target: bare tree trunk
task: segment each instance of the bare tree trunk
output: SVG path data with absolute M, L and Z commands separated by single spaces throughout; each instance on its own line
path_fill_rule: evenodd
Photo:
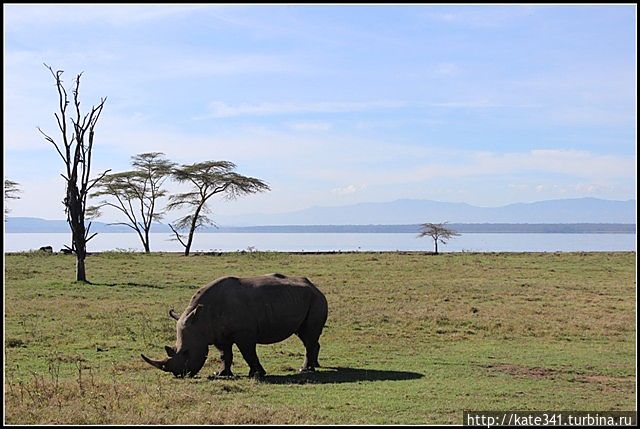
M 76 263 L 76 281 L 80 281 L 82 282 L 89 283 L 87 279 L 86 280 L 85 260 L 83 254 L 82 258 L 79 256 L 77 256 Z
M 199 205 L 193 217 L 188 237 L 187 245 L 186 243 L 185 247 L 185 256 L 188 256 L 190 252 L 190 248 L 192 244 L 195 231 L 197 227 L 198 217 L 203 206 L 206 201 L 206 199 L 205 199 L 202 204 Z
M 192 244 L 195 228 L 196 227 L 192 226 L 189 232 L 187 242 L 185 246 L 185 251 L 184 255 L 187 256 L 189 256 L 190 252 L 190 248 Z
M 190 248 L 192 244 L 194 232 L 193 228 L 189 233 L 187 244 L 185 247 L 185 256 L 189 256 L 190 250 Z
M 73 182 L 68 182 L 67 199 L 67 206 L 68 222 L 72 231 L 73 242 L 76 254 L 76 281 L 88 282 L 86 275 L 85 265 L 86 249 L 86 232 L 84 222 L 84 213 L 82 209 L 82 202 L 77 187 Z
M 434 240 L 435 244 L 435 253 L 437 256 L 438 252 L 438 244 L 437 240 Z
M 145 239 L 143 240 L 144 250 L 145 248 L 145 253 L 150 253 L 150 251 L 149 230 L 145 230 Z

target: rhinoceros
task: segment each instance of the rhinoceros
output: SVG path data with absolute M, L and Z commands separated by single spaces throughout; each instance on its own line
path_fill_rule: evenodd
M 270 344 L 282 341 L 295 334 L 303 341 L 306 353 L 301 371 L 313 371 L 318 367 L 319 339 L 327 319 L 328 311 L 327 300 L 321 291 L 305 277 L 290 277 L 276 273 L 262 276 L 242 278 L 234 277 L 222 277 L 200 288 L 193 296 L 188 306 L 179 317 L 173 309 L 168 314 L 177 321 L 177 338 L 175 347 L 164 346 L 168 357 L 162 360 L 153 360 L 141 354 L 142 358 L 151 365 L 164 371 L 173 373 L 175 377 L 195 376 L 205 364 L 210 344 L 218 349 L 223 366 L 218 376 L 232 376 L 232 345 L 236 344 L 250 369 L 249 376 L 264 376 L 266 372 L 260 363 L 256 351 L 256 344 Z

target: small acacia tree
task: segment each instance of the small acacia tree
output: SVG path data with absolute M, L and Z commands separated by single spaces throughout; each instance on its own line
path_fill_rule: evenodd
M 266 191 L 270 189 L 266 183 L 259 179 L 240 175 L 233 171 L 236 167 L 234 163 L 227 161 L 207 161 L 186 165 L 182 165 L 173 170 L 172 177 L 180 183 L 188 183 L 191 189 L 187 192 L 169 196 L 169 210 L 185 207 L 190 209 L 189 213 L 176 221 L 173 225 L 169 224 L 177 239 L 185 248 L 185 256 L 189 255 L 195 231 L 200 227 L 207 224 L 213 224 L 212 219 L 207 215 L 211 212 L 207 204 L 210 198 L 217 194 L 222 194 L 228 199 L 233 199 L 239 196 L 249 194 Z M 186 230 L 186 236 L 180 232 Z
M 146 253 L 150 253 L 150 231 L 153 221 L 159 221 L 164 215 L 164 211 L 158 209 L 158 201 L 168 193 L 161 186 L 170 175 L 175 164 L 165 158 L 162 152 L 151 152 L 134 155 L 131 162 L 134 170 L 107 175 L 98 183 L 97 190 L 91 197 L 107 196 L 112 197 L 112 201 L 104 200 L 94 207 L 96 217 L 101 215 L 101 209 L 106 206 L 114 208 L 121 212 L 126 218 L 125 222 L 110 223 L 114 225 L 124 225 L 132 229 L 138 234 Z
M 70 103 L 61 78 L 63 71 L 55 71 L 49 66 L 45 64 L 53 76 L 58 93 L 59 111 L 54 114 L 60 134 L 58 142 L 38 128 L 45 139 L 53 145 L 64 163 L 65 171 L 60 175 L 65 179 L 66 188 L 65 197 L 63 203 L 72 235 L 72 249 L 76 255 L 76 281 L 88 282 L 86 276 L 85 263 L 87 242 L 97 234 L 90 235 L 91 222 L 85 227 L 85 216 L 87 216 L 87 198 L 91 190 L 99 180 L 107 174 L 110 170 L 105 171 L 95 179 L 90 178 L 95 128 L 107 98 L 102 98 L 96 106 L 92 106 L 89 112 L 83 115 L 80 110 L 79 89 L 82 72 L 76 76 L 72 90 L 73 100 L 72 108 L 69 113 L 68 108 Z
M 421 225 L 421 230 L 418 237 L 430 236 L 434 241 L 435 249 L 435 254 L 438 254 L 438 241 L 442 244 L 446 244 L 449 239 L 456 236 L 460 236 L 460 234 L 446 227 L 446 222 L 442 223 L 426 223 Z
M 17 195 L 21 192 L 19 188 L 19 183 L 8 179 L 4 179 L 4 199 L 5 203 L 4 208 L 5 220 L 6 222 L 6 216 L 10 211 L 7 204 L 7 200 L 12 199 L 17 199 L 21 198 Z

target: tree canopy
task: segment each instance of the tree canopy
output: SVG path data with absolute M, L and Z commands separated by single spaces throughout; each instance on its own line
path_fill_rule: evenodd
M 20 198 L 18 194 L 21 192 L 19 183 L 9 179 L 4 179 L 4 198 L 5 202 L 4 211 L 5 216 L 11 211 L 6 203 L 6 200 L 13 199 L 18 199 Z
M 161 187 L 165 181 L 170 175 L 175 164 L 165 158 L 162 152 L 150 152 L 132 156 L 131 163 L 133 170 L 107 175 L 102 178 L 98 185 L 97 190 L 91 197 L 107 196 L 112 198 L 109 200 L 105 199 L 93 208 L 92 214 L 96 217 L 102 215 L 101 208 L 106 207 L 112 207 L 124 215 L 126 221 L 113 223 L 127 226 L 137 233 L 147 253 L 150 253 L 150 230 L 153 222 L 162 219 L 164 211 L 157 208 L 159 198 L 166 196 L 167 191 Z
M 460 234 L 451 229 L 446 227 L 447 222 L 442 223 L 425 223 L 421 225 L 421 230 L 418 237 L 430 236 L 434 241 L 435 249 L 435 254 L 438 254 L 438 241 L 442 244 L 446 244 L 449 239 L 456 236 L 460 236 Z
M 181 166 L 173 169 L 172 177 L 177 181 L 189 185 L 190 189 L 186 192 L 176 194 L 169 197 L 168 209 L 173 210 L 184 208 L 188 208 L 188 213 L 175 221 L 173 225 L 169 224 L 177 239 L 185 248 L 185 255 L 188 255 L 193 241 L 193 235 L 198 228 L 207 224 L 214 224 L 210 216 L 211 210 L 207 204 L 210 198 L 217 194 L 222 194 L 228 199 L 234 199 L 240 196 L 260 192 L 269 191 L 269 187 L 266 183 L 259 179 L 242 175 L 235 172 L 236 165 L 229 161 L 205 161 Z M 186 236 L 180 232 L 186 230 Z

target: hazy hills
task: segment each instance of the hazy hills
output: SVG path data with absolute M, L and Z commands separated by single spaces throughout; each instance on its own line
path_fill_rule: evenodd
M 380 203 L 364 203 L 334 207 L 313 207 L 299 211 L 276 214 L 254 214 L 238 216 L 218 216 L 215 221 L 224 226 L 277 225 L 352 225 L 413 224 L 429 222 L 474 223 L 636 223 L 636 200 L 622 201 L 589 198 L 539 201 L 532 203 L 520 203 L 497 207 L 479 207 L 464 203 L 454 203 L 425 200 L 405 199 Z
M 381 203 L 364 203 L 334 207 L 312 207 L 301 211 L 273 214 L 251 214 L 236 216 L 214 216 L 220 229 L 210 228 L 202 231 L 217 232 L 392 232 L 414 231 L 416 224 L 428 222 L 448 222 L 457 226 L 459 230 L 482 232 L 513 232 L 515 227 L 504 224 L 530 224 L 516 227 L 517 232 L 581 232 L 585 227 L 565 225 L 560 229 L 539 224 L 636 224 L 636 200 L 621 201 L 587 198 L 539 201 L 532 203 L 520 203 L 497 207 L 480 207 L 467 204 L 405 199 Z M 69 232 L 66 220 L 49 220 L 25 217 L 9 217 L 5 223 L 5 231 L 9 233 L 32 232 Z M 101 222 L 94 222 L 91 229 L 95 232 L 133 232 L 129 227 L 111 225 Z M 588 232 L 621 232 L 619 227 L 592 226 L 588 227 Z M 170 229 L 165 225 L 158 224 L 151 228 L 153 232 L 170 233 Z M 635 229 L 627 226 L 622 229 L 628 232 Z M 459 224 L 486 224 L 472 226 Z

